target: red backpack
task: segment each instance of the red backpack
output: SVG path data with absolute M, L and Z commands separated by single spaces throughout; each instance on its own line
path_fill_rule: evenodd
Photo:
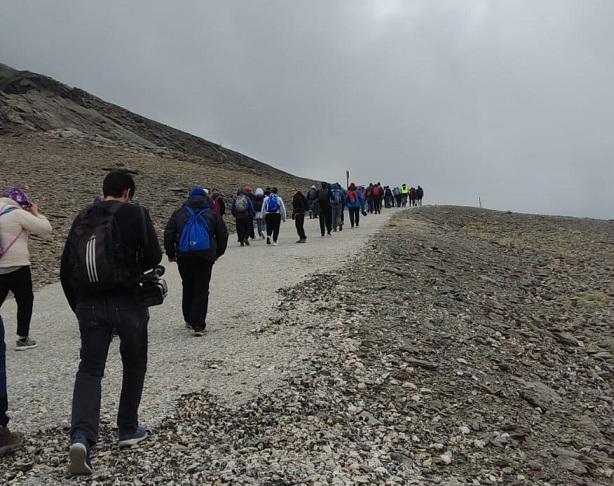
M 372 191 L 372 195 L 376 198 L 382 197 L 381 196 L 381 190 L 380 186 L 374 186 Z
M 357 199 L 356 191 L 348 191 L 348 198 L 351 203 L 355 203 Z

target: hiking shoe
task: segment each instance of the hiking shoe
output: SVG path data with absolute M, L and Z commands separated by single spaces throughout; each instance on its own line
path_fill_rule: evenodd
M 118 443 L 120 447 L 130 447 L 136 445 L 143 440 L 147 438 L 148 435 L 146 430 L 142 427 L 139 426 L 136 431 L 132 433 L 125 434 L 119 433 L 119 441 Z
M 32 339 L 28 337 L 24 337 L 26 338 L 19 338 L 16 342 L 16 351 L 20 351 L 30 349 L 37 347 L 37 342 Z
M 205 332 L 205 328 L 194 328 L 194 335 L 195 337 L 199 337 L 203 336 Z
M 0 457 L 4 456 L 13 452 L 17 449 L 23 445 L 24 440 L 24 436 L 19 433 L 11 432 L 5 425 L 0 428 Z
M 240 241 L 240 246 L 243 247 L 244 246 L 244 242 L 242 241 Z
M 189 330 L 192 329 L 191 323 L 190 325 L 188 322 L 185 322 L 185 328 Z
M 245 240 L 245 244 L 246 246 L 250 246 L 250 244 L 249 240 Z
M 278 246 L 278 243 L 277 242 L 273 242 L 272 245 L 274 246 Z
M 268 236 L 267 235 L 266 241 L 269 246 L 271 243 L 270 237 Z
M 92 474 L 93 470 L 92 471 L 89 449 L 86 444 L 85 439 L 77 438 L 71 445 L 69 451 L 69 473 L 73 475 L 87 475 Z

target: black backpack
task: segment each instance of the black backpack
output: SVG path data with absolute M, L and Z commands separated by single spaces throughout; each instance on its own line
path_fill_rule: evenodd
M 104 205 L 99 203 L 91 206 L 84 211 L 78 219 L 71 234 L 69 262 L 74 286 L 88 294 L 107 291 L 120 287 L 126 287 L 137 282 L 139 275 L 136 263 L 136 254 L 129 258 L 125 247 L 122 243 L 119 229 L 116 219 L 116 214 L 123 204 Z
M 330 194 L 328 189 L 322 189 L 318 191 L 318 200 L 320 204 L 321 205 L 327 207 L 330 203 Z

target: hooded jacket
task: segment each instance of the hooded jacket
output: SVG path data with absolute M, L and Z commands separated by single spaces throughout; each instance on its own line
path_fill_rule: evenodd
M 293 197 L 292 203 L 293 211 L 293 217 L 298 214 L 305 214 L 309 209 L 309 204 L 306 197 L 302 193 L 301 191 L 297 191 Z
M 364 205 L 364 200 L 360 190 L 356 188 L 355 183 L 351 183 L 348 189 L 348 193 L 346 205 L 349 208 L 360 208 Z M 354 192 L 356 197 L 352 203 L 349 193 Z
M 51 225 L 46 217 L 42 215 L 36 216 L 25 210 L 16 202 L 9 198 L 0 198 L 0 213 L 12 208 L 9 212 L 0 216 L 0 243 L 6 252 L 0 257 L 0 268 L 5 268 L 27 266 L 31 264 L 28 244 L 29 234 L 43 237 L 47 236 L 51 233 L 52 229 Z M 15 242 L 8 251 L 7 248 L 14 240 Z
M 200 212 L 204 209 L 209 209 L 202 215 L 209 231 L 210 242 L 210 246 L 209 250 L 191 255 L 183 255 L 179 258 L 202 258 L 214 262 L 225 253 L 228 239 L 228 233 L 227 228 L 221 216 L 211 209 L 213 204 L 208 196 L 192 196 L 186 201 L 182 207 L 174 212 L 169 221 L 164 232 L 164 246 L 167 256 L 172 259 L 177 257 L 177 245 L 183 229 L 189 218 L 189 214 L 185 207 L 189 207 L 196 212 Z

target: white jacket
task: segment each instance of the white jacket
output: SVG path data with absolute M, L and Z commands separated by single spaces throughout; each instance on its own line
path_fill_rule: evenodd
M 277 196 L 279 203 L 279 211 L 275 211 L 278 212 L 281 216 L 282 221 L 286 222 L 286 209 L 282 198 L 278 195 Z M 268 210 L 268 206 L 269 196 L 265 197 L 265 198 L 263 202 L 262 210 L 263 216 L 267 216 L 265 215 L 269 212 Z
M 35 216 L 28 211 L 21 208 L 18 203 L 9 198 L 0 198 L 0 213 L 9 207 L 13 207 L 17 208 L 4 215 L 0 216 L 0 242 L 6 253 L 0 257 L 0 268 L 4 268 L 30 265 L 30 255 L 28 245 L 29 234 L 40 236 L 46 236 L 50 234 L 52 230 L 51 225 L 46 217 L 41 215 Z M 15 242 L 11 248 L 7 250 L 8 245 L 10 245 L 21 232 L 21 235 Z

